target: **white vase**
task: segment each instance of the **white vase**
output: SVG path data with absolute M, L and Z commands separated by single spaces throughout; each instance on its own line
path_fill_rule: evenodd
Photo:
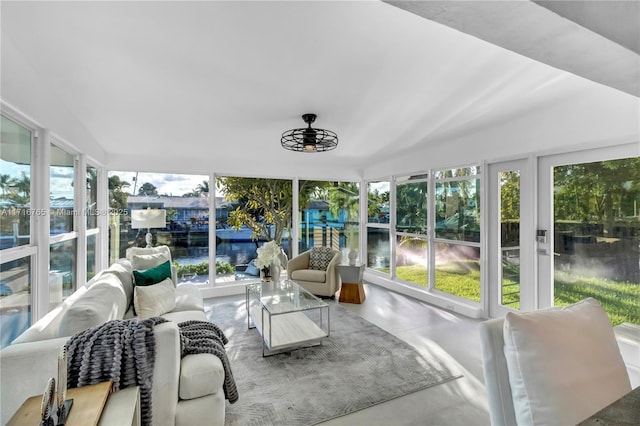
M 279 260 L 277 260 L 272 263 L 270 268 L 271 272 L 271 276 L 273 280 L 277 282 L 280 281 L 281 269 L 283 268 L 281 268 Z

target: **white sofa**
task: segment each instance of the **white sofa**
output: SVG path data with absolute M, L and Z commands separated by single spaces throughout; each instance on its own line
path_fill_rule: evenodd
M 631 390 L 629 377 L 607 314 L 595 299 L 589 298 L 570 306 L 518 313 L 510 312 L 503 318 L 487 320 L 479 325 L 485 382 L 488 396 L 491 424 L 495 426 L 514 425 L 577 424 L 624 395 Z
M 42 393 L 49 377 L 57 377 L 57 356 L 62 346 L 76 332 L 115 319 L 125 319 L 133 316 L 132 302 L 133 298 L 132 269 L 129 260 L 121 259 L 106 270 L 102 271 L 26 331 L 0 352 L 1 385 L 0 392 L 1 423 L 5 424 L 27 397 Z M 152 393 L 152 413 L 154 425 L 223 425 L 225 420 L 224 369 L 219 358 L 211 354 L 180 355 L 180 336 L 177 324 L 184 321 L 195 320 L 207 321 L 203 308 L 203 299 L 199 290 L 194 285 L 182 284 L 175 287 L 175 309 L 161 316 L 170 321 L 154 326 L 156 361 L 155 359 Z

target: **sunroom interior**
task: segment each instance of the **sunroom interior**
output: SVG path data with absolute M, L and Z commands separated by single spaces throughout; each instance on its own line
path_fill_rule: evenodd
M 340 249 L 345 263 L 352 251 L 364 268 L 367 285 L 401 294 L 477 320 L 572 303 L 586 296 L 600 297 L 613 325 L 640 326 L 640 276 L 638 256 L 640 225 L 640 80 L 638 2 L 517 1 L 499 2 L 397 2 L 393 1 L 315 2 L 53 2 L 2 2 L 1 97 L 2 253 L 2 347 L 134 245 L 142 245 L 148 229 L 132 227 L 131 210 L 157 208 L 167 211 L 166 227 L 150 228 L 153 244 L 169 244 L 180 271 L 179 281 L 195 283 L 206 299 L 244 294 L 244 283 L 260 279 L 246 271 L 258 247 L 277 233 L 289 259 L 318 244 Z M 286 220 L 278 226 L 265 216 L 252 218 L 261 231 L 249 227 L 233 212 L 249 205 L 237 187 L 263 187 L 266 181 L 278 187 Z M 284 150 L 279 140 L 284 131 L 305 126 L 300 116 L 306 113 L 318 114 L 313 126 L 334 131 L 340 140 L 334 151 L 309 153 Z

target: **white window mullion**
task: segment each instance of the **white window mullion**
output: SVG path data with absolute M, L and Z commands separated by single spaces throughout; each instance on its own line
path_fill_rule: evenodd
M 216 263 L 216 252 L 217 248 L 216 231 L 217 225 L 216 208 L 217 208 L 215 187 L 216 189 L 216 176 L 213 172 L 209 174 L 209 227 L 208 231 L 209 245 L 209 265 L 215 265 Z M 216 269 L 215 266 L 213 268 L 209 267 L 209 283 L 215 283 L 216 273 Z
M 76 264 L 76 288 L 83 286 L 86 282 L 87 274 L 87 213 L 87 200 L 86 193 L 87 183 L 86 179 L 87 175 L 87 164 L 86 155 L 83 154 L 76 157 L 74 164 L 75 169 L 74 174 L 74 228 L 77 233 L 77 242 L 76 251 L 77 255 Z
M 292 247 L 290 247 L 291 254 L 291 258 L 298 256 L 299 252 L 299 248 L 297 243 L 293 243 L 299 241 L 299 228 L 298 224 L 300 223 L 299 204 L 299 178 L 295 177 L 292 181 L 292 203 L 291 226 L 291 239 L 290 239 Z
M 431 291 L 435 289 L 435 225 L 436 221 L 435 218 L 436 214 L 435 203 L 435 175 L 434 171 L 430 171 L 428 185 L 427 217 L 428 225 L 428 290 Z
M 109 254 L 108 246 L 109 242 L 109 220 L 110 216 L 109 209 L 109 198 L 107 170 L 103 167 L 98 167 L 97 172 L 97 226 L 99 230 L 99 234 L 96 246 L 97 254 L 96 263 L 96 271 L 100 271 L 108 266 L 109 262 L 108 258 Z
M 389 237 L 390 251 L 389 249 L 390 274 L 392 279 L 396 277 L 396 254 L 397 250 L 396 245 L 397 241 L 396 234 L 396 182 L 396 177 L 391 175 L 389 189 Z
M 32 323 L 43 317 L 49 311 L 49 262 L 50 204 L 49 199 L 50 177 L 49 169 L 50 161 L 50 132 L 44 128 L 35 135 L 33 145 L 32 156 L 34 166 L 32 170 L 37 171 L 31 175 L 31 209 L 42 209 L 48 213 L 47 215 L 32 215 L 31 234 L 32 244 L 36 245 L 36 261 L 32 268 L 33 272 L 32 293 Z

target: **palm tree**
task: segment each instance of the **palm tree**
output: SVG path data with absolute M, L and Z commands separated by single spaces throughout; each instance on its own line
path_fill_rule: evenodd
M 209 181 L 207 180 L 203 180 L 203 182 L 197 185 L 195 189 L 194 188 L 194 193 L 202 197 L 206 197 L 208 196 L 210 191 L 209 186 Z
M 25 200 L 28 200 L 30 196 L 30 192 L 31 186 L 30 177 L 25 174 L 27 173 L 23 172 L 22 173 L 22 178 L 16 181 L 15 183 L 19 192 L 23 194 Z
M 10 175 L 6 174 L 0 174 L 0 187 L 2 191 L 2 196 L 6 195 L 6 191 L 7 189 L 10 185 L 12 181 L 12 179 Z

